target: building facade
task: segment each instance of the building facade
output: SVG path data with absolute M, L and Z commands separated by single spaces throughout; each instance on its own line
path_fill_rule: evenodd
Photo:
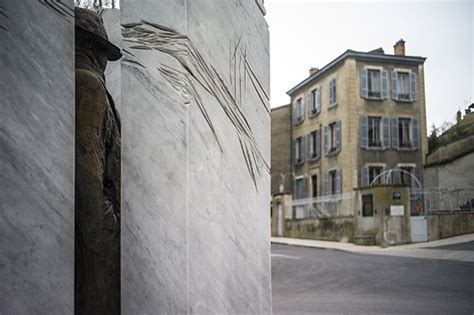
M 292 178 L 291 155 L 291 131 L 292 127 L 291 116 L 291 104 L 287 104 L 276 108 L 272 108 L 270 113 L 271 119 L 271 192 L 272 196 L 278 194 L 292 192 Z
M 308 200 L 294 211 L 294 217 L 303 216 L 303 212 L 315 207 L 313 201 L 330 198 L 340 198 L 355 189 L 381 183 L 400 183 L 410 185 L 414 192 L 422 186 L 422 169 L 427 151 L 426 120 L 423 65 L 426 58 L 405 55 L 404 40 L 395 43 L 395 54 L 385 54 L 381 48 L 368 52 L 360 52 L 348 50 L 321 69 L 312 68 L 308 77 L 287 92 L 291 99 L 292 112 L 291 151 L 291 165 L 293 177 L 293 198 L 297 205 L 299 200 Z M 351 203 L 337 205 L 340 214 L 353 215 Z

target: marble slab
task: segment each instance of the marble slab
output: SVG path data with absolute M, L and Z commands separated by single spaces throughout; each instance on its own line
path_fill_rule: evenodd
M 0 81 L 0 186 L 0 314 L 72 314 L 74 291 L 74 89 L 74 52 L 73 1 L 25 1 L 5 0 L 0 3 Z
M 121 3 L 123 44 L 126 52 L 121 62 L 122 166 L 122 308 L 123 314 L 186 313 L 231 313 L 260 314 L 271 313 L 269 162 L 270 134 L 269 105 L 269 56 L 268 27 L 256 2 L 248 0 L 210 1 L 204 0 L 173 0 L 147 1 L 125 0 Z

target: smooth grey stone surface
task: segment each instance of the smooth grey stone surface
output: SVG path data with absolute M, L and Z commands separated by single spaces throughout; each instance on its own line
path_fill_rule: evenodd
M 121 4 L 123 45 L 127 52 L 121 62 L 122 168 L 122 308 L 123 314 L 188 313 L 231 313 L 260 314 L 271 313 L 269 164 L 270 135 L 269 104 L 269 48 L 267 24 L 256 2 L 248 0 L 213 1 L 201 0 L 172 0 L 148 1 L 124 0 Z
M 68 0 L 61 3 L 50 1 L 23 1 L 7 0 L 0 3 L 0 101 L 0 253 L 0 314 L 73 314 L 74 278 L 74 78 L 74 51 L 73 0 Z

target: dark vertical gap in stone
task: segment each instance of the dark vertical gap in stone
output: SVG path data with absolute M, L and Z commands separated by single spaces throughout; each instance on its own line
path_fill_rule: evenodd
M 104 77 L 104 59 L 107 52 L 102 41 L 89 32 L 85 32 L 78 28 L 78 20 L 84 12 L 76 8 L 75 53 L 75 181 L 75 237 L 74 308 L 75 314 L 120 314 L 121 307 L 120 264 L 120 218 L 121 206 L 120 202 L 121 152 L 120 119 L 113 100 L 106 88 Z M 87 23 L 98 23 L 95 27 L 105 32 L 99 20 L 92 19 Z

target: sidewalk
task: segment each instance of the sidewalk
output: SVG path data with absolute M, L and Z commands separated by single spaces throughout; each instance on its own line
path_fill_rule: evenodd
M 474 234 L 463 235 L 435 241 L 394 246 L 384 248 L 377 246 L 366 246 L 356 245 L 349 243 L 325 241 L 302 239 L 275 237 L 271 237 L 271 243 L 276 244 L 281 244 L 308 247 L 323 249 L 329 249 L 362 254 L 388 255 L 408 257 L 418 258 L 433 259 L 454 260 L 459 261 L 474 262 L 474 251 L 447 250 L 445 249 L 433 249 L 436 247 L 456 244 L 474 241 Z

